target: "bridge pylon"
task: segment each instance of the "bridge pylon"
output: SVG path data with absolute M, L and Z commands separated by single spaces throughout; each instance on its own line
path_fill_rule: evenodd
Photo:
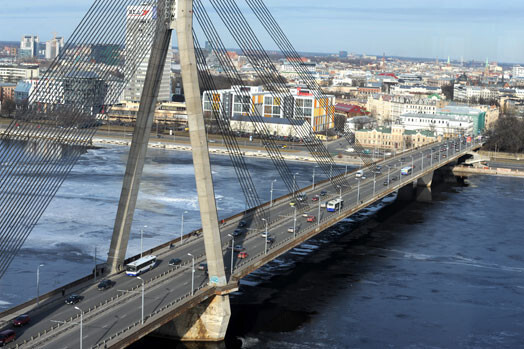
M 227 285 L 211 169 L 207 139 L 203 115 L 193 37 L 193 0 L 159 0 L 157 11 L 159 17 L 138 113 L 115 224 L 108 259 L 110 274 L 122 271 L 143 168 L 163 69 L 171 39 L 172 30 L 176 30 L 180 55 L 181 70 L 187 110 L 189 131 L 200 211 L 209 278 L 209 284 L 219 287 Z M 197 329 L 184 336 L 189 340 L 218 341 L 224 339 L 230 315 L 229 295 L 215 295 L 201 311 L 184 314 L 186 320 L 181 321 L 187 324 L 194 323 Z M 204 333 L 200 339 L 198 333 Z M 206 327 L 209 331 L 203 331 Z

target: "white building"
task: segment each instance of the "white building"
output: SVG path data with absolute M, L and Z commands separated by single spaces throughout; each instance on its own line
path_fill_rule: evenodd
M 7 82 L 17 82 L 24 79 L 33 79 L 39 77 L 39 65 L 0 65 L 0 81 Z
M 524 77 L 524 67 L 518 66 L 514 66 L 512 70 L 512 73 L 513 77 Z
M 38 36 L 28 35 L 24 35 L 21 40 L 20 47 L 19 55 L 22 56 L 30 57 L 34 57 L 38 55 L 38 46 L 39 40 Z
M 400 115 L 408 113 L 413 114 L 421 113 L 424 114 L 435 114 L 437 109 L 440 105 L 439 100 L 437 99 L 424 98 L 409 96 L 393 96 L 391 100 L 391 111 L 390 118 L 393 120 L 397 120 Z
M 407 130 L 428 130 L 436 132 L 436 134 L 441 136 L 464 135 L 472 135 L 474 131 L 474 123 L 472 118 L 465 115 L 445 115 L 423 114 L 402 114 L 399 119 L 402 126 Z
M 140 101 L 147 70 L 150 54 L 146 54 L 139 63 L 136 51 L 137 47 L 144 48 L 144 40 L 149 40 L 150 45 L 154 34 L 155 26 L 153 22 L 156 20 L 156 6 L 148 5 L 127 6 L 126 27 L 126 45 L 125 50 L 126 62 L 124 70 L 125 78 L 129 80 L 124 92 L 123 100 L 127 102 L 133 102 Z M 171 91 L 170 68 L 173 54 L 170 46 L 168 52 L 157 99 L 157 102 L 171 101 Z
M 64 38 L 62 37 L 56 37 L 46 42 L 45 57 L 47 60 L 51 60 L 55 58 L 59 55 L 61 51 L 64 46 Z
M 290 89 L 289 93 L 281 96 L 274 96 L 269 92 L 263 90 L 262 86 L 253 87 L 245 86 L 232 86 L 232 88 L 227 90 L 220 90 L 213 94 L 209 91 L 204 91 L 203 102 L 203 110 L 206 117 L 210 115 L 212 111 L 219 111 L 224 117 L 231 118 L 237 116 L 242 116 L 259 115 L 268 118 L 289 118 L 307 121 L 310 125 L 310 131 L 315 132 L 324 131 L 328 128 L 334 127 L 334 113 L 335 97 L 332 95 L 326 95 L 322 98 L 316 98 L 309 90 L 302 88 L 298 88 Z

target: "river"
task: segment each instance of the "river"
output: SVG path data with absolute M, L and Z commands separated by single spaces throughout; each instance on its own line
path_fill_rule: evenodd
M 148 338 L 136 344 L 134 348 L 167 347 L 194 348 L 503 348 L 523 347 L 524 338 L 524 179 L 485 177 L 471 177 L 464 185 L 442 185 L 434 190 L 432 203 L 392 203 L 391 198 L 348 219 L 246 277 L 241 283 L 240 291 L 232 295 L 232 316 L 225 343 L 193 345 Z M 11 306 L 34 296 L 35 273 L 38 263 L 43 263 L 41 288 L 44 292 L 89 273 L 93 263 L 93 246 L 98 246 L 99 261 L 106 255 L 117 204 L 126 155 L 125 148 L 111 147 L 90 151 L 81 159 L 0 283 L 0 306 Z M 186 232 L 199 226 L 190 153 L 150 150 L 129 249 L 130 255 L 138 252 L 140 227 L 144 228 L 144 249 L 160 243 L 179 232 L 180 214 L 187 209 Z M 212 162 L 220 217 L 225 217 L 244 208 L 240 195 L 230 195 L 239 188 L 227 157 L 215 157 Z M 256 175 L 256 182 L 262 196 L 269 196 L 269 183 L 277 175 L 268 160 L 248 159 L 249 166 Z M 291 163 L 292 169 L 304 186 L 311 181 L 311 165 Z

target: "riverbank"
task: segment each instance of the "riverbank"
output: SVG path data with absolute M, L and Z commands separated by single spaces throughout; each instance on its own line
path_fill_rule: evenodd
M 524 171 L 516 169 L 495 167 L 490 167 L 486 166 L 482 167 L 457 166 L 453 168 L 453 173 L 458 176 L 465 175 L 472 175 L 470 174 L 483 175 L 502 176 L 509 177 L 517 177 L 524 178 Z

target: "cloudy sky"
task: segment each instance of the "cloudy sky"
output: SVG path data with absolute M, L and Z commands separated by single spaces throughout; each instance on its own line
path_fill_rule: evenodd
M 385 0 L 363 1 L 339 0 L 265 0 L 268 6 L 298 51 L 321 52 L 337 52 L 341 50 L 358 53 L 395 55 L 404 56 L 452 58 L 469 60 L 473 59 L 506 62 L 524 62 L 524 0 L 444 0 L 432 1 L 410 0 Z M 54 31 L 68 37 L 94 0 L 48 0 L 44 1 L 24 0 L 11 1 L 0 0 L 0 40 L 19 40 L 23 34 L 38 34 L 42 40 L 48 40 Z M 262 37 L 261 41 L 269 50 L 276 47 L 268 38 Z M 227 36 L 223 39 L 228 47 L 237 47 Z M 239 5 L 245 8 L 244 0 L 236 0 Z

